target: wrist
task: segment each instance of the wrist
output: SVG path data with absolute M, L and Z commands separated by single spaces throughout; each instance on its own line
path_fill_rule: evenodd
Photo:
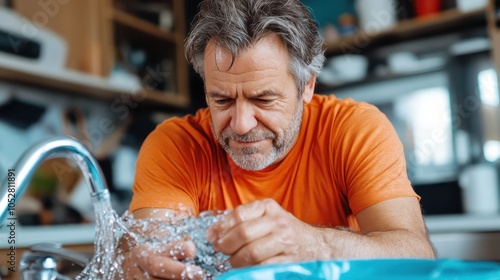
M 304 249 L 307 255 L 307 259 L 314 260 L 324 260 L 333 258 L 333 245 L 331 241 L 332 240 L 331 233 L 326 233 L 332 229 L 310 226 L 310 234 L 308 234 L 308 238 L 306 238 L 304 243 L 305 249 Z M 329 238 L 326 237 L 329 236 Z
M 310 235 L 312 238 L 311 244 L 315 244 L 309 248 L 314 248 L 313 259 L 323 259 L 321 260 L 340 258 L 347 255 L 346 249 L 351 251 L 353 247 L 349 245 L 352 241 L 352 238 L 356 238 L 358 236 L 358 232 L 353 229 L 349 227 L 344 227 L 339 226 L 334 228 L 318 227 L 311 227 L 314 232 Z

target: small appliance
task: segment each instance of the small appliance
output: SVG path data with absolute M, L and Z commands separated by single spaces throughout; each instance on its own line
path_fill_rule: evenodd
M 0 44 L 0 61 L 4 64 L 12 64 L 19 63 L 24 64 L 28 63 L 35 67 L 39 67 L 44 69 L 44 71 L 54 69 L 60 69 L 65 68 L 67 52 L 67 44 L 61 37 L 45 28 L 40 24 L 31 23 L 28 19 L 22 17 L 14 11 L 10 9 L 0 7 Z

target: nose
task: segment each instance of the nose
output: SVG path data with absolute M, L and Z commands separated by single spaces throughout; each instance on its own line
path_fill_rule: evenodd
M 254 110 L 253 106 L 247 102 L 237 102 L 232 113 L 231 120 L 230 124 L 233 131 L 237 134 L 241 135 L 245 134 L 257 126 L 257 121 Z

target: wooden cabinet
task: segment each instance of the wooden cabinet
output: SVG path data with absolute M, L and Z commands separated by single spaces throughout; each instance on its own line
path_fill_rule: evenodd
M 13 8 L 33 24 L 33 29 L 46 28 L 61 36 L 66 42 L 68 47 L 67 68 L 82 71 L 87 73 L 105 76 L 109 73 L 112 61 L 106 58 L 106 46 L 110 44 L 109 28 L 105 28 L 104 16 L 105 12 L 103 2 L 99 0 L 75 1 L 47 1 L 25 0 L 15 0 L 13 3 Z
M 0 67 L 0 79 L 29 84 L 96 98 L 113 99 L 123 94 L 140 94 L 140 102 L 168 107 L 185 107 L 189 106 L 188 81 L 188 67 L 183 52 L 185 29 L 184 0 L 163 0 L 143 1 L 107 0 L 55 0 L 49 1 L 27 0 L 13 0 L 12 5 L 15 11 L 27 18 L 37 28 L 47 28 L 64 38 L 68 46 L 67 69 L 81 72 L 93 79 L 100 78 L 96 83 L 67 81 L 63 78 L 44 77 L 43 73 L 28 73 Z M 162 14 L 164 20 L 166 14 L 171 16 L 171 27 L 166 29 L 141 16 L 141 5 L 154 5 L 165 8 L 166 13 Z M 134 80 L 136 85 L 133 90 L 122 90 L 118 87 L 106 87 L 107 79 L 118 72 L 122 73 L 122 79 Z M 131 67 L 132 58 L 136 64 Z

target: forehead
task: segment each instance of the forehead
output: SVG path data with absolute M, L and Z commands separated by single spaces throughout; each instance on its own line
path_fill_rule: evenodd
M 233 58 L 232 53 L 211 41 L 206 46 L 204 58 L 205 75 L 208 76 L 212 73 L 222 72 L 227 74 L 238 75 L 254 71 L 261 71 L 265 69 L 269 70 L 284 71 L 288 71 L 288 56 L 286 48 L 280 38 L 276 35 L 266 35 L 248 48 L 244 50 Z

